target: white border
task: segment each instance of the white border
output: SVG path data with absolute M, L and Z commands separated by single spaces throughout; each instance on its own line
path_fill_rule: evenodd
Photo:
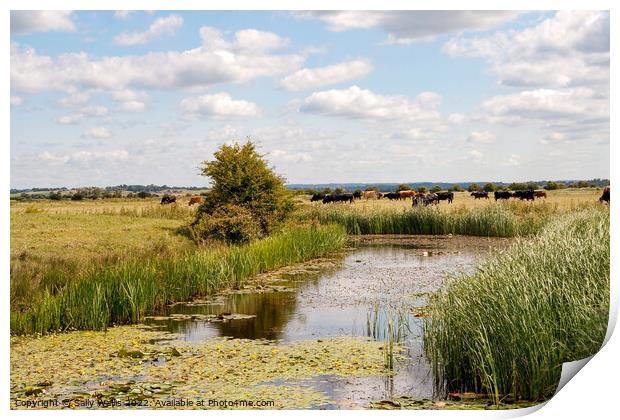
M 553 398 L 541 408 L 499 412 L 435 411 L 431 412 L 409 411 L 297 411 L 293 412 L 285 411 L 264 413 L 250 412 L 180 412 L 150 411 L 146 412 L 128 411 L 117 411 L 113 413 L 105 411 L 73 412 L 36 411 L 9 411 L 9 415 L 16 417 L 33 418 L 59 417 L 74 418 L 90 417 L 101 418 L 110 416 L 164 418 L 181 416 L 231 418 L 264 415 L 274 418 L 286 418 L 292 416 L 302 419 L 311 417 L 330 418 L 346 416 L 367 418 L 371 417 L 412 418 L 498 418 L 515 417 L 530 413 L 531 418 L 540 419 L 565 418 L 608 418 L 615 412 L 616 380 L 618 376 L 618 334 L 613 334 L 600 352 Z M 229 0 L 225 2 L 180 0 L 176 1 L 123 1 L 117 0 L 85 2 L 73 0 L 59 0 L 52 2 L 29 0 L 19 1 L 9 0 L 4 2 L 4 12 L 0 26 L 3 36 L 3 56 L 8 58 L 10 46 L 10 9 L 104 10 L 125 9 L 198 10 L 339 10 L 388 10 L 423 9 L 518 10 L 611 10 L 611 68 L 616 69 L 618 64 L 614 50 L 614 41 L 619 22 L 616 16 L 618 2 L 597 0 L 585 1 L 534 1 L 530 0 L 514 1 L 444 1 L 440 0 L 421 2 L 390 0 L 375 1 L 365 0 L 300 1 L 266 0 L 260 2 L 244 0 Z M 2 260 L 3 284 L 3 303 L 9 300 L 9 238 L 10 140 L 9 114 L 10 66 L 9 59 L 2 60 L 3 81 L 2 124 L 4 134 L 1 143 L 5 165 L 1 166 L 4 189 L 4 204 L 1 208 L 3 229 L 2 248 L 5 256 Z M 3 397 L 3 410 L 8 412 L 9 394 L 9 305 L 6 305 L 1 321 L 3 326 L 2 343 L 3 357 L 1 391 Z M 618 312 L 618 297 L 616 257 L 617 204 L 612 209 L 612 316 L 614 325 Z M 611 116 L 616 106 L 618 88 L 612 76 L 611 85 Z M 618 180 L 616 166 L 611 165 L 611 182 Z M 618 156 L 617 146 L 612 142 L 610 146 L 611 156 Z M 615 119 L 611 117 L 610 138 L 614 138 Z

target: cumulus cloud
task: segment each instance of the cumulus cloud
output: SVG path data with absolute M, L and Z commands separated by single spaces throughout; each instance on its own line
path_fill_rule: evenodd
M 65 31 L 75 31 L 75 25 L 71 19 L 72 11 L 29 11 L 25 10 L 21 11 L 12 10 L 10 17 L 10 24 L 11 34 L 22 35 L 34 32 Z
M 372 71 L 373 67 L 370 61 L 365 59 L 347 61 L 329 66 L 310 69 L 307 68 L 301 69 L 281 80 L 280 86 L 289 91 L 298 91 L 308 89 L 316 88 L 321 86 L 340 83 L 364 77 Z
M 211 94 L 194 97 L 186 98 L 181 101 L 179 107 L 185 119 L 215 118 L 238 117 L 253 117 L 259 115 L 259 107 L 254 103 L 243 100 L 233 100 L 229 94 L 225 93 L 218 93 L 216 94 Z
M 38 155 L 38 158 L 42 161 L 53 164 L 64 164 L 76 162 L 78 163 L 89 162 L 95 160 L 118 161 L 128 160 L 129 154 L 126 150 L 101 151 L 80 151 L 69 154 L 55 154 L 45 151 Z
M 16 43 L 11 43 L 11 89 L 17 92 L 65 91 L 70 92 L 92 89 L 117 90 L 135 88 L 175 89 L 184 88 L 203 88 L 223 83 L 244 83 L 260 77 L 276 77 L 291 73 L 299 68 L 305 57 L 297 54 L 276 54 L 271 51 L 289 42 L 273 33 L 251 30 L 237 31 L 233 41 L 228 41 L 221 32 L 213 28 L 203 27 L 200 31 L 203 44 L 197 48 L 184 51 L 152 52 L 141 55 L 110 56 L 99 58 L 90 57 L 87 53 L 67 53 L 54 57 L 38 54 L 33 48 L 22 46 Z
M 109 138 L 113 135 L 112 134 L 107 128 L 103 127 L 93 127 L 83 132 L 82 137 L 85 138 L 91 138 L 102 139 Z
M 88 106 L 83 108 L 77 113 L 67 115 L 56 118 L 55 121 L 60 124 L 67 125 L 67 124 L 72 125 L 78 124 L 88 117 L 103 117 L 108 115 L 109 111 L 107 107 L 103 106 Z
M 353 119 L 365 118 L 374 119 L 397 120 L 417 121 L 424 120 L 437 120 L 440 115 L 438 109 L 442 96 L 432 92 L 424 92 L 420 94 L 412 102 L 409 98 L 402 96 L 392 96 L 380 95 L 357 86 L 353 86 L 347 89 L 315 92 L 304 100 L 300 108 L 301 112 L 330 116 L 343 117 Z
M 561 11 L 535 26 L 516 31 L 499 32 L 484 38 L 469 38 L 460 36 L 452 39 L 442 48 L 447 55 L 486 58 L 502 84 L 512 86 L 539 87 L 568 87 L 600 84 L 605 85 L 609 83 L 609 11 Z
M 470 134 L 467 138 L 468 143 L 469 142 L 478 143 L 492 143 L 494 142 L 496 138 L 494 134 L 488 131 L 474 131 L 470 133 Z
M 418 41 L 431 40 L 438 36 L 443 34 L 463 31 L 486 30 L 500 25 L 515 18 L 520 12 L 500 11 L 313 11 L 309 12 L 297 12 L 296 15 L 303 18 L 317 18 L 325 23 L 330 30 L 339 32 L 354 29 L 365 29 L 379 27 L 388 33 L 387 43 L 408 44 Z
M 126 10 L 118 10 L 114 12 L 114 17 L 119 20 L 125 20 L 129 19 L 131 14 L 135 12 L 134 11 Z
M 173 14 L 169 15 L 169 16 L 156 19 L 149 27 L 146 31 L 140 32 L 123 33 L 115 37 L 115 43 L 119 45 L 126 46 L 141 45 L 160 37 L 164 35 L 173 35 L 175 31 L 183 25 L 183 20 L 180 16 Z

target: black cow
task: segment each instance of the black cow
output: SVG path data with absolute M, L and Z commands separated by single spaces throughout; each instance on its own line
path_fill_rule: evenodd
M 356 199 L 361 199 L 362 197 L 362 191 L 360 190 L 353 192 L 353 198 Z
M 602 195 L 599 200 L 601 203 L 606 202 L 609 204 L 610 204 L 610 187 L 606 187 L 604 190 Z
M 399 200 L 400 198 L 400 194 L 397 192 L 390 192 L 383 195 L 383 196 L 391 200 Z
M 535 191 L 533 190 L 518 190 L 513 192 L 512 196 L 515 198 L 519 198 L 521 200 L 529 200 L 534 201 L 535 199 Z
M 454 192 L 444 191 L 442 192 L 438 192 L 436 193 L 438 202 L 439 201 L 443 200 L 447 200 L 449 202 L 447 203 L 452 203 L 454 196 Z
M 496 201 L 500 199 L 509 199 L 513 196 L 511 192 L 509 191 L 495 191 L 494 193 L 494 197 Z
M 317 201 L 321 201 L 325 198 L 326 194 L 322 193 L 316 193 L 314 194 L 313 194 L 310 201 L 313 202 Z
M 331 194 L 327 195 L 324 197 L 322 202 L 325 204 L 332 202 L 344 202 L 349 201 L 347 202 L 353 203 L 353 194 L 347 193 L 343 193 L 345 194 Z
M 176 203 L 176 196 L 164 195 L 161 200 L 160 204 L 167 204 Z
M 474 197 L 474 199 L 483 199 L 481 198 L 489 199 L 489 195 L 488 192 L 484 191 L 475 191 L 470 194 L 470 195 Z M 496 198 L 497 200 L 497 195 Z

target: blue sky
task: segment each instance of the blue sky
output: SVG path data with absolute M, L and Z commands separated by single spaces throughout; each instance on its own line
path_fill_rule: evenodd
M 53 12 L 13 12 L 11 16 L 11 187 L 113 185 L 122 183 L 206 185 L 197 168 L 223 143 L 251 137 L 279 173 L 292 183 L 434 181 L 561 179 L 609 177 L 609 13 L 593 11 L 563 12 L 332 12 L 157 11 L 124 13 L 111 11 Z

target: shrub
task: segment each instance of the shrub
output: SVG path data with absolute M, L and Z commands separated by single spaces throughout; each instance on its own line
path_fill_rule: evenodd
M 253 240 L 258 239 L 261 235 L 259 224 L 250 211 L 243 207 L 229 204 L 218 208 L 211 214 L 203 214 L 192 226 L 192 231 L 196 239 L 201 240 L 215 239 L 235 243 L 249 242 Z
M 283 178 L 275 174 L 273 170 L 256 150 L 253 142 L 249 141 L 244 144 L 222 145 L 220 149 L 214 153 L 215 160 L 203 162 L 202 174 L 211 178 L 213 186 L 205 195 L 204 201 L 198 209 L 195 220 L 192 225 L 201 237 L 210 232 L 228 232 L 223 236 L 234 243 L 237 239 L 242 242 L 251 239 L 268 235 L 283 221 L 293 208 L 290 192 L 285 188 Z M 256 228 L 250 228 L 248 223 L 256 223 Z M 211 219 L 217 219 L 217 227 Z M 232 223 L 241 223 L 236 228 Z M 217 233 L 215 237 L 222 237 L 221 233 Z M 235 213 L 227 214 L 230 210 Z
M 71 200 L 76 201 L 84 200 L 83 199 L 84 197 L 81 192 L 76 192 L 71 196 Z

